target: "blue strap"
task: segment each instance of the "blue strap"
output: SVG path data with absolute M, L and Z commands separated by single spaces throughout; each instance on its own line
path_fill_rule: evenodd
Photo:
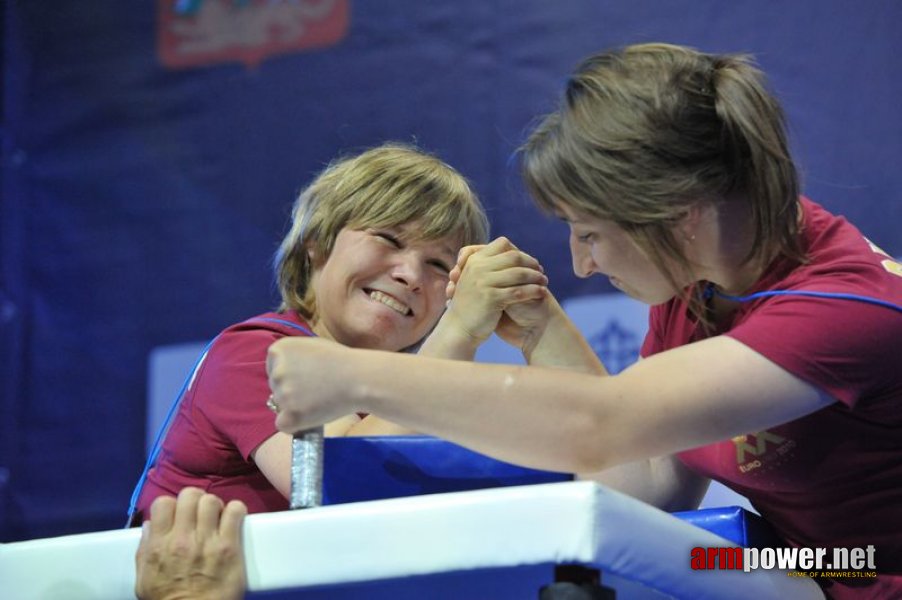
M 299 324 L 287 320 L 267 317 L 255 317 L 245 322 L 247 323 L 257 321 L 263 321 L 281 324 L 291 327 L 302 332 L 311 337 L 316 337 L 316 335 L 309 329 Z
M 802 296 L 855 301 L 872 304 L 900 312 L 902 312 L 902 306 L 889 301 L 867 296 L 846 293 L 799 290 L 775 290 L 759 292 L 744 296 L 734 296 L 725 294 L 717 290 L 712 283 L 708 283 L 703 293 L 704 298 L 708 299 L 714 295 L 729 300 L 739 302 L 746 302 L 760 298 L 778 296 Z
M 167 434 L 173 418 L 190 383 L 193 379 L 199 366 L 203 361 L 210 348 L 219 336 L 216 336 L 206 345 L 189 372 L 174 401 L 171 405 L 156 436 L 150 453 L 131 496 L 127 513 L 127 520 L 125 528 L 131 527 L 136 510 L 136 505 L 147 478 L 149 471 L 155 463 L 161 449 L 163 440 Z

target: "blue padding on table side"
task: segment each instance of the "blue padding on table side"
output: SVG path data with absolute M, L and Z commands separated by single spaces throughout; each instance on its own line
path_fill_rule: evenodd
M 748 546 L 743 508 L 735 506 L 730 507 L 712 508 L 671 513 L 676 517 L 698 527 L 707 530 L 742 546 Z
M 709 508 L 692 511 L 685 511 L 672 513 L 675 517 L 720 536 L 741 546 L 752 547 L 772 547 L 784 545 L 775 534 L 770 526 L 762 517 L 737 506 L 729 506 L 717 508 Z
M 325 438 L 323 504 L 335 504 L 428 494 L 566 481 L 573 480 L 573 475 L 526 468 L 493 459 L 451 443 L 428 436 L 382 436 L 366 437 Z

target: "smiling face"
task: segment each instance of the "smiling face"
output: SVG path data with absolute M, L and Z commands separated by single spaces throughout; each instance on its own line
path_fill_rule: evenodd
M 317 334 L 348 346 L 395 351 L 411 346 L 426 336 L 441 316 L 445 306 L 445 290 L 450 269 L 455 263 L 460 241 L 455 235 L 432 240 L 417 239 L 419 229 L 415 223 L 389 228 L 342 229 L 337 236 L 332 251 L 325 262 L 315 260 L 311 283 L 316 299 L 317 309 L 314 330 Z
M 661 271 L 640 248 L 624 229 L 612 221 L 601 219 L 580 213 L 560 204 L 555 212 L 570 226 L 570 247 L 574 272 L 578 277 L 585 278 L 595 274 L 606 276 L 614 286 L 628 295 L 649 305 L 661 304 L 671 299 L 677 292 Z

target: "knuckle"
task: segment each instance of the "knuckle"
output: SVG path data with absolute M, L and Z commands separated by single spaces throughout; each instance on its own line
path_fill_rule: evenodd
M 151 504 L 151 514 L 156 511 L 167 510 L 172 510 L 176 503 L 176 499 L 170 496 L 164 496 L 158 496 Z
M 200 499 L 204 493 L 203 491 L 195 487 L 186 487 L 179 492 L 177 502 L 180 503 L 189 503 L 196 504 Z
M 180 560 L 186 560 L 192 557 L 193 553 L 193 547 L 189 540 L 184 536 L 178 536 L 173 539 L 169 545 L 168 550 L 169 555 L 174 558 Z M 157 556 L 158 562 L 162 557 Z
M 219 558 L 220 562 L 227 564 L 236 562 L 240 557 L 241 554 L 240 549 L 237 544 L 227 540 L 220 540 L 216 548 L 216 554 Z
M 203 505 L 208 508 L 217 507 L 221 509 L 223 507 L 223 503 L 221 499 L 217 496 L 213 494 L 207 493 L 203 493 L 199 501 Z

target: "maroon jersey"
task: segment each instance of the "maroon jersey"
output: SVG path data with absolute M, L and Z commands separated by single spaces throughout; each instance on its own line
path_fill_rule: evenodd
M 250 458 L 251 453 L 263 442 L 277 432 L 274 415 L 265 405 L 270 392 L 265 362 L 269 345 L 286 336 L 306 335 L 310 327 L 294 312 L 264 314 L 228 328 L 217 337 L 200 364 L 175 416 L 155 466 L 151 469 L 136 507 L 144 514 L 158 495 L 177 495 L 183 487 L 194 486 L 219 496 L 225 503 L 235 498 L 243 501 L 251 513 L 289 509 L 288 500 L 272 486 Z
M 747 498 L 789 544 L 806 547 L 874 547 L 880 578 L 832 585 L 827 591 L 834 597 L 883 597 L 902 597 L 902 575 L 886 576 L 881 573 L 902 574 L 902 313 L 890 307 L 855 300 L 794 295 L 779 295 L 751 300 L 741 304 L 730 322 L 719 333 L 736 339 L 789 372 L 827 392 L 838 402 L 784 425 L 679 453 L 679 458 L 693 470 L 721 482 Z M 747 294 L 773 290 L 815 291 L 864 296 L 902 306 L 902 266 L 865 239 L 851 224 L 803 197 L 803 239 L 810 262 L 803 265 L 779 258 Z M 705 337 L 682 301 L 676 299 L 650 310 L 650 327 L 641 355 L 649 356 Z

